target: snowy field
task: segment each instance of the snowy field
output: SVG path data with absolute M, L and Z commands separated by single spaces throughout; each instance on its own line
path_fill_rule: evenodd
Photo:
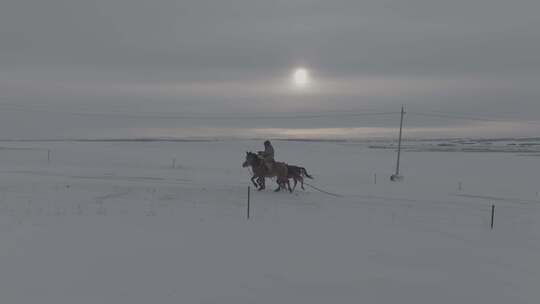
M 392 184 L 388 179 L 394 168 L 395 152 L 391 149 L 370 149 L 368 143 L 274 141 L 277 159 L 304 166 L 316 178 L 309 184 L 336 195 L 325 194 L 309 187 L 294 193 L 252 192 L 252 219 L 246 220 L 246 205 L 249 171 L 241 167 L 246 150 L 262 149 L 262 142 L 232 140 L 204 142 L 0 142 L 0 298 L 2 303 L 78 304 L 115 303 L 275 303 L 476 303 L 540 303 L 540 159 L 537 154 L 440 151 L 405 151 L 402 159 L 404 182 Z M 490 230 L 491 204 L 495 206 L 494 230 Z

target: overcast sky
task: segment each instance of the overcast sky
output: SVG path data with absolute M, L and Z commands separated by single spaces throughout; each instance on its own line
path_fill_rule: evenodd
M 282 0 L 265 1 L 251 0 L 1 0 L 0 5 L 0 139 L 27 138 L 187 136 L 392 136 L 399 118 L 397 113 L 402 103 L 408 107 L 406 123 L 410 136 L 540 136 L 540 1 L 536 0 Z M 312 78 L 310 86 L 300 90 L 290 83 L 291 72 L 298 66 L 308 68 Z

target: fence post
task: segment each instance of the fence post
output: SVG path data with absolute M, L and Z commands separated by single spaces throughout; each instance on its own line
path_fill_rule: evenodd
M 50 149 L 46 150 L 48 151 L 48 163 L 50 163 L 51 159 L 51 153 Z
M 494 216 L 495 206 L 496 205 L 492 204 L 491 213 L 491 230 L 493 230 L 494 222 Z
M 375 172 L 374 177 L 374 184 L 377 184 L 377 175 Z
M 247 218 L 249 221 L 250 217 L 250 186 L 248 186 L 248 190 L 247 203 Z
M 462 184 L 461 180 L 458 184 L 458 190 L 461 191 L 462 189 Z

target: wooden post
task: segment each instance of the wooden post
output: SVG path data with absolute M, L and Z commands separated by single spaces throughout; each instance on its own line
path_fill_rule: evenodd
M 375 172 L 374 177 L 374 184 L 377 184 L 377 175 Z
M 493 231 L 494 221 L 494 214 L 495 206 L 496 205 L 492 204 L 491 213 L 491 228 Z
M 247 218 L 249 221 L 250 217 L 250 186 L 248 186 L 248 190 L 247 203 Z
M 405 113 L 405 109 L 404 105 L 402 105 L 401 112 L 400 125 L 398 143 L 397 159 L 396 164 L 396 169 L 395 174 L 393 174 L 390 178 L 391 181 L 400 181 L 403 179 L 400 175 L 400 162 L 401 148 L 402 136 L 403 124 L 403 120 Z
M 48 151 L 48 163 L 50 163 L 51 159 L 51 153 L 50 149 L 46 150 Z
M 401 147 L 402 135 L 403 123 L 403 119 L 405 112 L 403 104 L 402 107 L 401 112 L 400 127 L 398 143 L 398 151 L 396 169 L 396 176 L 399 176 L 400 166 L 400 161 Z

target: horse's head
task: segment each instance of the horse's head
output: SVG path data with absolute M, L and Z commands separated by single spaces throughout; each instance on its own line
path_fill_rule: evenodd
M 242 167 L 246 167 L 251 166 L 253 165 L 255 160 L 257 159 L 257 155 L 255 153 L 251 152 L 246 152 L 246 157 L 244 163 L 243 162 Z

